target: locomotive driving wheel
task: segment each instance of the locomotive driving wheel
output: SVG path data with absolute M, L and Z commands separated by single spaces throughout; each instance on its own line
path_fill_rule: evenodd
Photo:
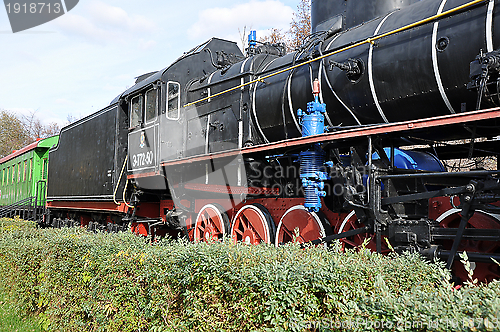
M 259 204 L 251 204 L 243 207 L 238 211 L 234 218 L 231 229 L 231 236 L 235 242 L 241 241 L 247 244 L 274 243 L 276 230 L 275 225 L 270 214 L 266 208 Z
M 308 211 L 303 205 L 297 205 L 288 209 L 281 218 L 277 228 L 275 244 L 277 246 L 283 243 L 291 242 L 294 240 L 299 243 L 304 243 L 324 237 L 331 234 L 331 228 L 317 213 Z M 299 233 L 295 233 L 297 229 Z
M 490 241 L 481 241 L 469 239 L 463 239 L 459 245 L 458 252 L 468 251 L 466 252 L 491 253 L 498 253 L 500 246 L 498 242 Z M 487 229 L 500 229 L 500 222 L 496 215 L 489 214 L 481 211 L 475 211 L 467 224 L 466 228 Z M 493 263 L 475 262 L 471 262 L 474 269 L 474 277 L 481 281 L 489 281 L 500 278 L 500 273 L 498 265 Z M 441 214 L 436 220 L 442 228 L 457 228 L 461 219 L 461 209 L 453 208 Z M 453 273 L 463 281 L 468 280 L 468 275 L 459 259 L 456 259 L 452 267 Z M 442 241 L 442 247 L 445 249 L 450 249 L 453 243 L 453 240 Z
M 340 240 L 343 250 L 347 249 L 356 248 L 360 247 L 366 240 L 366 248 L 367 248 L 374 252 L 376 251 L 376 241 L 375 234 L 369 233 L 364 233 L 356 235 L 350 237 L 342 238 Z M 335 234 L 340 234 L 344 232 L 365 227 L 364 224 L 359 222 L 354 210 L 345 216 L 341 223 L 334 226 L 333 230 Z M 384 254 L 388 253 L 392 250 L 389 249 L 385 240 L 385 236 L 382 236 L 382 240 L 381 253 Z
M 223 208 L 218 204 L 207 204 L 200 209 L 195 222 L 194 231 L 194 242 L 203 241 L 207 242 L 212 241 L 222 241 L 223 237 L 228 233 L 229 227 L 229 219 Z

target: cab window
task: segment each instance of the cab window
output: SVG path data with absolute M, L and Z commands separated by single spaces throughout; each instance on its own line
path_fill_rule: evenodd
M 130 127 L 133 128 L 137 126 L 143 122 L 142 119 L 143 99 L 142 95 L 140 95 L 133 98 L 132 99 L 130 105 Z
M 47 179 L 48 171 L 48 160 L 46 157 L 44 160 L 43 158 L 42 173 L 42 179 L 45 180 Z
M 180 116 L 180 84 L 176 82 L 168 82 L 167 87 L 167 118 L 173 120 L 178 120 Z
M 154 120 L 157 115 L 158 105 L 158 97 L 157 90 L 158 89 L 154 88 L 152 89 L 147 91 L 146 94 L 146 99 L 145 112 L 146 122 L 150 122 L 150 121 Z

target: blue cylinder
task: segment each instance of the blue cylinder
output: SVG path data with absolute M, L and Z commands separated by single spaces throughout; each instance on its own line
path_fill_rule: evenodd
M 326 196 L 324 190 L 324 181 L 328 179 L 328 175 L 325 171 L 325 153 L 319 144 L 315 144 L 311 150 L 301 152 L 299 156 L 300 160 L 300 177 L 302 181 L 302 186 L 304 190 L 305 203 L 304 204 L 308 211 L 313 211 L 318 212 L 322 205 L 320 197 Z M 307 104 L 307 110 L 303 112 L 300 108 L 297 112 L 300 121 L 302 125 L 302 137 L 304 137 L 321 134 L 325 133 L 324 116 L 326 109 L 326 105 L 318 102 L 318 95 L 315 95 L 315 100 Z
M 321 172 L 324 168 L 325 152 L 321 150 L 316 149 L 311 151 L 306 151 L 300 152 L 300 177 L 315 177 L 317 172 Z
M 394 151 L 394 166 L 401 169 L 417 170 L 424 171 L 441 172 L 445 172 L 446 169 L 439 159 L 433 155 L 429 153 L 417 151 L 406 151 L 401 149 L 395 148 Z M 383 148 L 390 161 L 391 157 L 391 148 Z M 372 160 L 376 160 L 381 159 L 377 152 L 372 155 Z
M 315 112 L 313 113 L 304 115 L 302 121 L 302 136 L 304 137 L 314 135 L 322 134 L 325 132 L 324 127 L 324 118 L 323 114 Z
M 323 191 L 324 187 L 324 181 L 328 179 L 328 175 L 325 171 L 325 152 L 319 148 L 315 148 L 314 150 L 300 152 L 299 158 L 300 156 L 300 176 L 304 190 L 305 201 L 304 205 L 308 210 L 317 212 L 321 207 L 321 197 L 323 197 L 327 194 Z
M 249 35 L 248 36 L 248 44 L 250 48 L 255 48 L 256 46 L 256 32 L 255 30 L 251 30 Z

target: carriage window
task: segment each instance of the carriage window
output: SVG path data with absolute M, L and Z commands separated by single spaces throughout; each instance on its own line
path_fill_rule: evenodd
M 33 164 L 33 158 L 30 159 L 29 168 L 29 180 L 30 182 L 32 178 Z
M 132 128 L 138 126 L 141 122 L 142 124 L 142 105 L 143 103 L 142 96 L 138 96 L 133 98 L 132 98 L 130 106 L 130 127 Z
M 23 182 L 27 181 L 26 180 L 27 168 L 27 160 L 24 161 L 23 174 Z
M 178 120 L 180 115 L 180 84 L 175 82 L 168 82 L 167 89 L 167 118 L 173 120 Z
M 146 117 L 146 122 L 148 122 L 154 119 L 157 115 L 158 104 L 157 89 L 152 89 L 146 92 L 146 107 L 145 111 Z

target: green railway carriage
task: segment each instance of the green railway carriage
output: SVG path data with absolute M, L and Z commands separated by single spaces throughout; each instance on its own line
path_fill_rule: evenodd
M 21 149 L 16 151 L 0 160 L 0 206 L 7 206 L 21 201 L 30 197 L 38 197 L 37 206 L 45 204 L 46 183 L 48 166 L 49 149 L 58 143 L 59 135 L 47 138 L 38 140 Z

